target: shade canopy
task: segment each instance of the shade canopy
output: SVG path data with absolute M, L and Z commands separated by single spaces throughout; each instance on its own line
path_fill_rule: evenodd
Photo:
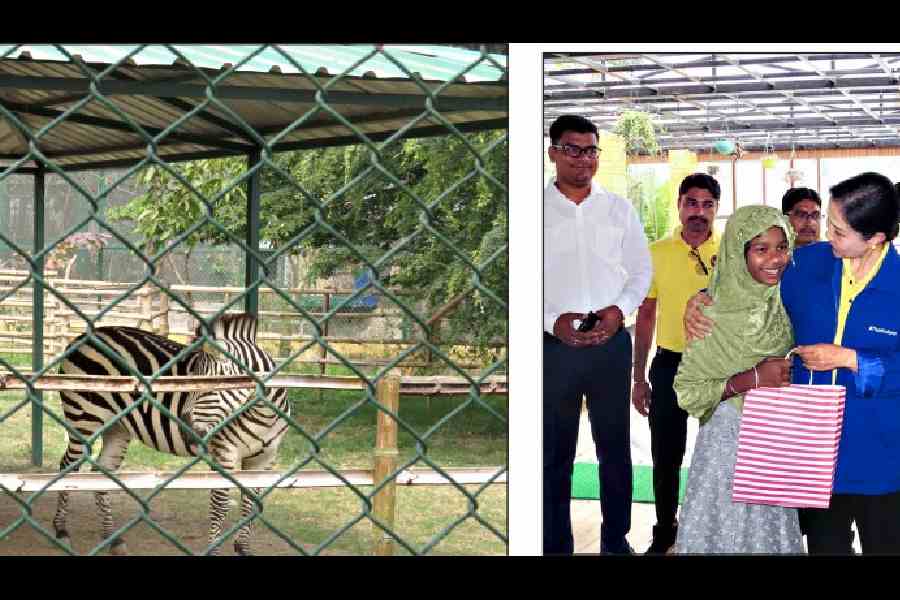
M 0 167 L 28 168 L 45 159 L 66 170 L 131 166 L 152 153 L 168 161 L 311 148 L 448 134 L 506 127 L 508 114 L 506 57 L 442 46 L 278 46 L 274 45 L 212 46 L 151 45 L 147 46 L 0 45 Z
M 581 52 L 544 54 L 544 130 L 560 115 L 572 113 L 587 116 L 602 129 L 612 130 L 624 110 L 644 111 L 653 117 L 660 149 L 712 150 L 716 141 L 728 138 L 747 150 L 822 149 L 900 147 L 900 53 L 657 54 L 618 54 Z

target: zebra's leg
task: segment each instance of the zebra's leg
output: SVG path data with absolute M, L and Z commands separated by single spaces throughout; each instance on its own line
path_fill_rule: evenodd
M 101 452 L 92 470 L 99 471 L 98 464 L 109 471 L 115 471 L 122 465 L 131 437 L 122 425 L 106 431 L 103 435 L 103 440 Z M 96 503 L 102 526 L 103 538 L 107 539 L 113 536 L 114 529 L 110 501 L 109 492 L 95 492 Z M 109 548 L 110 554 L 115 555 L 128 555 L 127 546 L 122 538 L 118 537 L 113 540 Z
M 266 470 L 271 469 L 276 457 L 278 445 L 278 439 L 276 442 L 270 445 L 259 454 L 244 459 L 241 466 L 245 470 Z M 252 555 L 250 544 L 252 521 L 249 521 L 238 530 L 234 545 L 235 552 L 239 555 L 246 556 Z M 254 512 L 254 500 L 248 494 L 242 494 L 241 515 L 242 520 Z M 253 494 L 259 497 L 262 488 L 252 488 Z
M 222 525 L 230 507 L 229 489 L 215 489 L 210 491 L 209 530 L 208 542 L 210 546 L 219 540 L 222 532 Z M 220 436 L 216 436 L 210 445 L 215 459 L 224 470 L 233 472 L 237 469 L 239 457 L 237 450 L 231 446 L 225 447 L 221 446 Z M 222 545 L 218 545 L 208 553 L 212 555 L 220 555 Z
M 66 491 L 60 491 L 58 495 L 58 501 L 57 510 L 53 520 L 55 536 L 59 541 L 67 545 L 71 546 L 71 540 L 66 528 L 67 512 L 70 492 Z M 59 469 L 61 471 L 78 460 L 84 455 L 85 448 L 82 442 L 72 439 L 70 435 L 67 449 L 60 462 Z

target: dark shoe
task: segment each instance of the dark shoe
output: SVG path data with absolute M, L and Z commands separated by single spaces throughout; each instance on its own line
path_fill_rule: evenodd
M 633 555 L 634 550 L 624 538 L 619 544 L 608 544 L 605 542 L 601 541 L 600 550 L 601 555 L 602 554 Z
M 653 539 L 650 547 L 646 550 L 645 555 L 660 554 L 666 554 L 674 544 L 677 536 L 677 523 L 674 527 L 663 528 L 657 525 L 653 527 Z

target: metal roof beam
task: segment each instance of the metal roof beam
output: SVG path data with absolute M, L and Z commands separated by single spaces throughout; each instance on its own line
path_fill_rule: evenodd
M 602 65 L 598 68 L 593 63 L 593 59 L 576 59 L 577 62 L 583 62 L 589 66 L 596 68 L 601 75 L 606 75 L 606 66 Z M 658 116 L 666 116 L 670 118 L 678 119 L 678 115 L 671 115 L 663 110 L 656 109 L 655 111 Z M 625 76 L 614 72 L 611 76 L 621 80 L 625 80 Z M 635 80 L 631 79 L 631 83 L 634 84 Z M 623 101 L 628 103 L 628 98 Z
M 718 85 L 714 87 L 705 83 L 694 85 L 679 85 L 668 87 L 652 87 L 643 86 L 632 89 L 584 90 L 558 93 L 544 94 L 545 100 L 590 98 L 610 99 L 615 98 L 672 98 L 690 96 L 706 96 L 712 93 L 725 96 L 759 92 L 807 91 L 814 90 L 834 90 L 839 87 L 853 90 L 869 88 L 895 88 L 900 82 L 897 77 L 863 77 L 852 79 L 838 87 L 826 81 L 816 80 L 784 81 L 777 84 L 773 82 L 761 81 Z
M 663 79 L 654 79 L 638 78 L 632 81 L 649 84 L 664 84 L 685 83 L 691 81 L 697 81 L 704 83 L 743 82 L 752 78 L 745 74 L 743 75 L 729 75 L 712 77 L 708 76 L 699 76 L 695 78 L 682 77 Z M 789 73 L 779 73 L 757 74 L 765 81 L 804 77 L 819 77 L 815 72 L 803 71 L 793 71 Z M 825 73 L 838 76 L 851 75 L 865 75 L 885 72 L 877 66 L 857 69 L 841 71 L 825 71 Z M 634 84 L 627 82 L 611 82 L 596 82 L 584 83 L 575 87 L 588 88 L 621 87 Z M 565 84 L 544 85 L 544 91 L 555 91 L 572 87 Z
M 272 152 L 278 152 L 360 144 L 360 139 L 354 135 L 334 137 L 277 144 L 272 148 Z M 141 158 L 94 161 L 73 164 L 57 165 L 64 171 L 71 172 L 112 168 L 128 168 L 147 158 L 143 155 Z M 158 157 L 167 162 L 178 162 L 241 155 L 247 155 L 247 148 L 239 150 L 224 149 L 201 152 L 181 153 Z M 474 121 L 454 125 L 456 129 L 462 132 L 475 132 L 487 130 L 508 129 L 508 118 Z M 406 139 L 451 135 L 444 125 L 414 129 L 406 133 Z M 386 140 L 397 133 L 393 131 L 366 134 L 370 139 L 377 142 Z M 0 154 L 0 160 L 18 160 L 22 156 L 10 154 Z M 0 164 L 0 171 L 6 168 Z
M 354 125 L 362 124 L 375 123 L 382 121 L 394 119 L 403 119 L 415 117 L 422 114 L 422 110 L 416 109 L 408 109 L 386 113 L 381 113 L 364 117 L 357 117 L 352 120 Z M 307 121 L 293 129 L 292 131 L 302 131 L 313 130 L 325 127 L 345 127 L 339 121 L 325 121 L 319 120 L 317 121 Z M 291 126 L 292 122 L 257 128 L 256 131 L 263 137 L 277 134 Z
M 170 132 L 165 138 L 201 145 L 239 150 L 246 152 L 250 150 L 253 146 L 231 142 L 210 136 L 174 132 Z M 137 136 L 138 132 L 129 124 L 104 118 L 75 113 L 65 116 L 65 121 L 117 131 L 129 132 Z M 12 112 L 51 119 L 55 119 L 64 114 L 64 111 L 42 108 L 34 108 L 29 105 L 24 105 L 16 103 L 1 103 Z M 155 136 L 165 130 L 138 123 L 148 134 Z
M 255 145 L 255 141 L 245 130 L 235 123 L 227 119 L 221 117 L 205 109 L 195 113 L 196 118 L 229 132 L 235 135 L 251 145 Z M 195 110 L 197 106 L 189 102 L 176 98 L 158 98 L 159 101 L 173 108 L 176 108 L 187 113 Z M 112 73 L 112 76 L 118 79 L 130 81 L 138 80 L 132 76 L 117 70 Z M 196 75 L 192 77 L 196 79 Z
M 749 101 L 745 101 L 733 95 L 725 94 L 730 98 L 739 103 L 743 102 L 749 109 L 755 113 L 760 113 L 767 114 L 777 119 L 782 118 L 775 114 L 770 112 Z M 710 109 L 708 103 L 705 107 L 701 104 L 698 106 L 703 109 L 708 113 L 712 112 L 722 117 L 727 130 L 729 121 L 737 128 L 744 126 L 742 121 L 735 121 L 731 116 L 726 113 L 722 113 L 719 111 Z M 675 73 L 689 78 L 696 82 L 696 77 L 677 69 L 670 69 Z M 665 66 L 665 63 L 658 61 L 650 55 L 645 55 L 645 58 L 652 61 L 661 66 Z M 694 104 L 685 98 L 679 96 L 678 101 Z M 713 84 L 712 91 L 716 91 L 719 87 Z
M 677 103 L 682 96 L 674 97 L 654 97 L 630 98 L 626 97 L 622 98 L 600 98 L 596 97 L 568 99 L 545 99 L 544 106 L 549 107 L 572 106 L 586 106 L 601 105 L 612 106 L 624 104 L 642 105 L 665 104 Z M 846 98 L 835 89 L 824 90 L 799 92 L 792 93 L 794 98 L 801 97 L 810 101 L 820 99 L 822 104 Z M 849 95 L 870 95 L 886 93 L 896 101 L 898 98 L 896 89 L 885 88 L 862 90 L 848 90 Z M 785 94 L 778 92 L 769 93 L 761 92 L 754 92 L 746 97 L 755 100 L 785 100 Z M 728 96 L 721 94 L 692 95 L 709 101 L 718 101 L 731 100 Z M 872 102 L 872 100 L 862 99 L 863 102 Z
M 900 136 L 900 131 L 887 125 L 881 118 L 877 116 L 865 106 L 861 104 L 847 92 L 847 90 L 838 86 L 838 81 L 839 77 L 831 77 L 818 70 L 805 55 L 799 55 L 802 62 L 809 68 L 817 72 L 820 77 L 831 82 L 836 89 L 843 95 L 850 100 L 868 116 L 875 121 L 891 129 L 895 135 Z
M 83 99 L 86 94 L 68 94 L 60 96 L 52 96 L 43 100 L 33 102 L 32 105 L 39 107 L 47 107 L 63 105 L 78 101 Z M 155 79 L 153 81 L 159 83 L 161 82 L 174 83 L 189 81 L 196 81 L 198 77 L 196 74 L 183 74 L 175 76 Z M 135 78 L 117 71 L 114 75 L 120 74 L 130 78 L 130 80 L 136 80 Z M 133 67 L 133 65 L 120 65 L 120 68 Z
M 119 95 L 190 98 L 207 98 L 207 85 L 160 83 L 152 81 L 120 81 L 102 80 L 96 84 L 97 92 L 107 97 Z M 221 85 L 215 87 L 214 96 L 221 100 L 250 100 L 289 103 L 315 103 L 318 91 L 254 86 Z M 330 90 L 322 95 L 332 105 L 387 106 L 394 108 L 403 107 L 424 107 L 428 97 L 421 94 L 376 94 Z M 80 78 L 52 77 L 24 77 L 4 74 L 0 76 L 0 88 L 31 89 L 90 93 L 88 86 L 93 82 Z M 435 109 L 443 111 L 467 111 L 508 110 L 507 96 L 492 98 L 475 98 L 438 95 L 434 100 Z M 482 86 L 491 84 L 476 84 Z
M 849 117 L 838 123 L 823 117 L 821 118 L 799 118 L 789 123 L 775 120 L 765 120 L 747 121 L 741 123 L 741 130 L 781 129 L 785 130 L 800 129 L 807 129 L 819 127 L 834 127 L 839 128 L 857 126 L 874 126 L 868 117 Z M 672 124 L 666 127 L 667 131 L 676 131 L 682 128 L 700 131 L 704 129 L 695 125 L 684 126 Z M 892 117 L 884 117 L 886 122 L 892 124 L 900 124 L 900 115 Z
M 798 62 L 796 55 L 781 55 L 762 58 L 738 59 L 738 63 L 742 65 L 761 65 Z M 682 69 L 689 68 L 708 68 L 720 66 L 732 66 L 726 59 L 715 59 L 698 62 L 676 63 L 667 64 L 666 68 Z M 657 69 L 657 65 L 640 64 L 609 67 L 609 72 L 626 72 L 649 71 Z M 849 60 L 863 58 L 867 56 L 859 53 L 845 53 L 841 54 L 821 54 L 816 56 L 816 60 Z M 583 52 L 566 53 L 562 58 L 601 56 L 595 53 Z M 567 75 L 582 74 L 592 72 L 583 69 L 567 69 L 556 72 L 566 71 Z M 888 53 L 881 56 L 900 56 L 896 53 Z M 609 60 L 610 55 L 601 55 Z M 555 71 L 547 71 L 552 75 Z M 641 56 L 646 57 L 643 53 Z

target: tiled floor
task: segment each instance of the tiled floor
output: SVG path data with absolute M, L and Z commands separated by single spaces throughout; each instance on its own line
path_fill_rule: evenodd
M 601 517 L 600 512 L 600 503 L 596 500 L 572 500 L 571 510 L 575 550 L 575 554 L 599 554 Z M 655 522 L 654 505 L 645 503 L 633 503 L 632 508 L 632 526 L 627 538 L 636 553 L 643 553 L 651 543 L 652 535 L 652 527 Z
M 575 550 L 575 554 L 599 554 L 601 516 L 599 500 L 571 500 L 571 513 Z M 653 503 L 632 503 L 631 528 L 627 538 L 636 553 L 643 553 L 652 542 L 652 528 L 655 523 L 655 508 Z M 586 414 L 583 414 L 579 434 L 576 462 L 595 462 L 594 447 Z M 857 553 L 861 553 L 858 534 L 855 535 L 854 548 Z M 642 451 L 638 447 L 637 452 Z

